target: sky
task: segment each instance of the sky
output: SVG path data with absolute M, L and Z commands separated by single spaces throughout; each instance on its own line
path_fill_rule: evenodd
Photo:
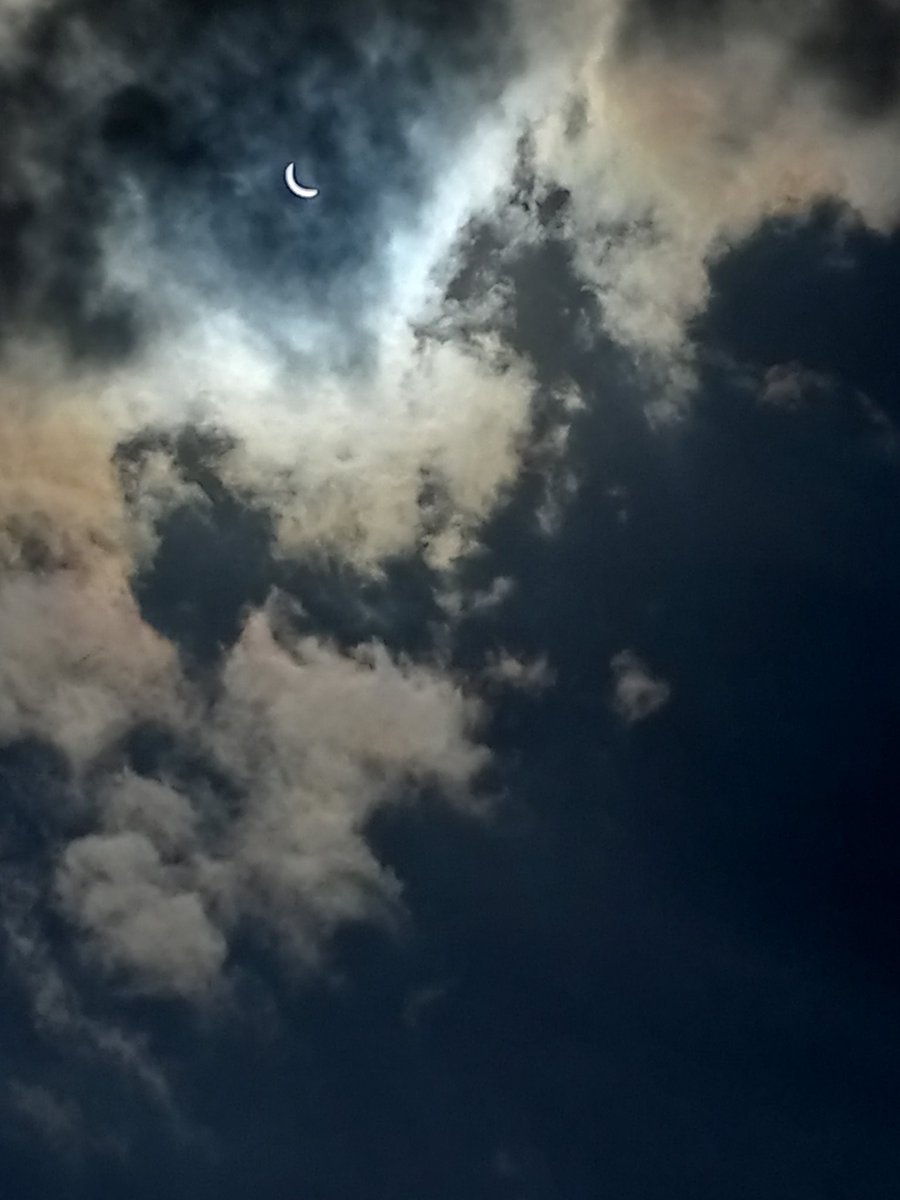
M 309 0 L 0 0 L 0 1182 L 15 1200 L 658 1200 L 893 1200 L 900 1177 L 897 736 L 900 729 L 900 410 L 895 316 L 900 290 L 900 5 L 894 0 Z M 284 187 L 286 163 L 319 195 L 301 200 Z

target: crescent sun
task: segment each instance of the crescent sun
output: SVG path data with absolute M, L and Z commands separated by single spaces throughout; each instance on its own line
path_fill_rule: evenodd
M 314 198 L 318 194 L 319 188 L 307 187 L 299 183 L 296 179 L 294 171 L 295 162 L 289 162 L 286 167 L 284 173 L 285 182 L 290 191 L 297 196 L 308 199 Z

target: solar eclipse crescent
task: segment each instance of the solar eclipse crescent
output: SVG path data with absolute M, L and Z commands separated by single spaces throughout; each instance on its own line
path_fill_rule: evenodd
M 315 197 L 318 193 L 318 188 L 304 186 L 297 182 L 294 171 L 294 162 L 289 162 L 285 169 L 284 176 L 286 184 L 289 189 L 293 194 L 303 198 L 310 199 Z

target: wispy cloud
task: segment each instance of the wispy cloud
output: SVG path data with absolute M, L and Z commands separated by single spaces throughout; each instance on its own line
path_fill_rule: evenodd
M 671 688 L 668 682 L 653 675 L 647 665 L 631 650 L 623 650 L 612 657 L 610 664 L 613 677 L 613 706 L 620 717 L 629 725 L 648 718 L 667 704 L 671 695 Z

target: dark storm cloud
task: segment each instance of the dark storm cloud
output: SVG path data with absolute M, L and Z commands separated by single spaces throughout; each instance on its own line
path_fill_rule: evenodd
M 171 4 L 136 0 L 113 7 L 76 3 L 54 5 L 35 17 L 27 36 L 6 56 L 0 78 L 5 131 L 0 142 L 4 325 L 9 328 L 56 330 L 70 353 L 102 361 L 132 352 L 150 315 L 139 288 L 103 283 L 103 240 L 120 207 L 136 199 L 153 243 L 192 263 L 201 287 L 221 278 L 264 294 L 289 292 L 298 274 L 321 290 L 365 267 L 387 227 L 420 198 L 430 179 L 432 147 L 416 142 L 415 122 L 434 117 L 428 136 L 438 138 L 461 128 L 467 113 L 501 88 L 511 47 L 500 3 L 445 6 L 411 0 L 390 5 L 353 0 L 326 6 L 285 3 Z M 280 176 L 289 159 L 322 187 L 327 204 L 292 204 Z M 352 290 L 343 288 L 340 299 L 349 305 Z

